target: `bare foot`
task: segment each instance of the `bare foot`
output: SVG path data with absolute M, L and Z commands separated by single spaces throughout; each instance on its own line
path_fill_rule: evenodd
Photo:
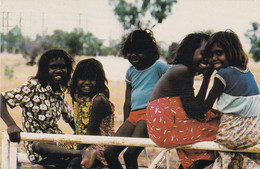
M 96 158 L 97 154 L 97 150 L 92 150 L 88 151 L 84 151 L 82 155 L 82 159 L 81 164 L 82 168 L 87 168 L 87 169 L 91 168 L 91 167 L 93 164 Z

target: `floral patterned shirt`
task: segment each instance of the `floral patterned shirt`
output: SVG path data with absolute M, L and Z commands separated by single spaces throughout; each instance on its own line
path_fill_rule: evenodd
M 73 119 L 73 115 L 71 109 L 69 108 L 63 92 L 54 92 L 49 84 L 45 88 L 39 83 L 37 79 L 31 79 L 19 87 L 13 89 L 8 91 L 3 92 L 2 94 L 5 98 L 8 105 L 12 108 L 19 105 L 22 109 L 22 120 L 23 128 L 24 132 L 41 133 L 52 133 L 61 134 L 62 132 L 58 127 L 57 123 L 62 114 L 63 119 L 69 124 Z M 32 149 L 32 142 L 25 141 L 25 146 L 30 161 L 38 162 L 42 160 L 42 157 L 36 153 Z

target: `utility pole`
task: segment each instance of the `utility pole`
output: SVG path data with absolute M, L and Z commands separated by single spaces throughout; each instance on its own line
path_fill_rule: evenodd
M 4 20 L 5 14 L 5 12 L 2 12 L 2 28 L 1 30 L 4 34 L 5 23 L 4 25 L 5 18 Z
M 79 13 L 79 18 L 78 23 L 79 23 L 78 27 L 80 30 L 81 26 L 81 15 L 83 14 Z
M 88 31 L 88 14 L 86 14 L 86 34 Z
M 20 11 L 19 20 L 19 27 L 22 33 L 22 13 Z
M 6 19 L 6 28 L 8 34 L 9 28 L 9 12 L 7 12 Z
M 44 28 L 45 24 L 44 26 L 45 22 L 45 13 L 43 11 L 42 16 L 42 36 L 44 37 L 45 36 L 45 32 Z

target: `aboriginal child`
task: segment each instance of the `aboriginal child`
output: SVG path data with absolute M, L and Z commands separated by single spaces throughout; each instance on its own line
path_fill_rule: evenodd
M 71 88 L 70 92 L 72 99 L 74 110 L 74 121 L 76 129 L 74 134 L 81 135 L 89 135 L 114 136 L 114 107 L 109 100 L 109 90 L 106 84 L 107 80 L 103 68 L 102 64 L 97 60 L 92 58 L 80 61 L 77 65 L 74 73 L 72 77 L 70 88 Z M 96 145 L 84 145 L 74 144 L 73 148 L 80 150 L 96 150 L 96 152 L 92 158 L 96 159 L 94 162 L 92 167 L 96 168 L 100 168 L 106 166 L 107 164 L 103 155 L 103 151 L 105 150 L 106 146 Z
M 209 57 L 209 61 L 217 72 L 214 78 L 214 83 L 205 102 L 209 110 L 217 99 L 216 107 L 218 111 L 222 112 L 220 124 L 215 141 L 231 149 L 241 149 L 250 147 L 260 143 L 260 100 L 259 89 L 253 75 L 247 66 L 248 62 L 248 58 L 236 33 L 231 30 L 224 31 L 220 31 L 215 33 L 211 36 L 205 49 L 205 55 Z M 260 161 L 259 154 L 255 153 L 249 153 L 219 152 L 220 156 L 215 161 L 213 168 L 236 168 L 260 168 Z
M 57 123 L 61 116 L 73 129 L 75 128 L 72 113 L 68 105 L 64 93 L 68 87 L 68 83 L 71 78 L 73 59 L 67 52 L 61 49 L 51 49 L 42 54 L 39 61 L 37 74 L 19 87 L 1 93 L 1 117 L 8 127 L 7 131 L 12 142 L 20 142 L 20 132 L 22 131 L 15 122 L 8 111 L 6 104 L 11 108 L 19 105 L 22 109 L 22 116 L 23 132 L 36 133 L 61 134 L 62 133 L 57 124 Z M 70 150 L 62 148 L 56 145 L 56 143 L 52 143 L 33 141 L 25 141 L 24 144 L 30 161 L 34 164 L 40 164 L 47 168 L 51 167 L 54 168 L 65 168 L 72 157 L 82 157 L 82 162 L 88 159 L 92 152 L 90 153 L 84 150 Z
M 154 37 L 151 31 L 147 29 L 143 30 L 139 29 L 141 30 L 136 30 L 130 33 L 125 41 L 122 46 L 122 53 L 129 61 L 132 65 L 128 69 L 126 73 L 126 87 L 124 109 L 124 123 L 120 127 L 114 136 L 133 137 L 141 137 L 145 138 L 148 137 L 146 119 L 146 108 L 149 97 L 152 90 L 155 84 L 161 76 L 165 73 L 169 66 L 166 64 L 158 60 L 160 56 L 158 47 Z M 110 169 L 118 169 L 122 168 L 118 157 L 121 151 L 122 151 L 127 147 L 113 146 L 109 146 L 105 151 L 105 157 L 107 161 L 108 165 Z M 124 159 L 126 166 L 126 168 L 137 169 L 138 165 L 137 160 L 139 155 L 144 148 L 145 147 L 128 147 L 124 154 Z
M 210 115 L 215 116 L 215 114 L 210 112 L 206 114 L 201 110 L 201 102 L 204 101 L 206 93 L 212 72 L 205 71 L 203 74 L 203 81 L 197 95 L 195 96 L 193 84 L 195 76 L 201 74 L 204 70 L 201 63 L 203 59 L 202 53 L 209 37 L 209 35 L 202 33 L 190 33 L 181 42 L 177 48 L 174 63 L 168 71 L 159 79 L 152 92 L 147 107 L 147 123 L 149 136 L 159 147 L 173 148 L 177 146 L 203 141 L 207 141 L 215 139 L 219 123 L 219 120 L 212 120 L 207 123 L 210 118 Z M 214 153 L 209 151 L 189 150 L 176 149 L 181 162 L 180 168 L 204 168 L 213 162 L 215 158 Z

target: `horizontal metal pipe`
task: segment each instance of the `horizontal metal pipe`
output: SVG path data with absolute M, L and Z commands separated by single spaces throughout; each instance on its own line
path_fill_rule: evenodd
M 45 141 L 49 142 L 70 143 L 92 144 L 108 145 L 125 146 L 147 147 L 158 147 L 151 139 L 147 138 L 122 137 L 108 136 L 98 136 L 82 135 L 60 134 L 30 133 L 22 132 L 21 135 L 21 140 L 23 141 L 27 140 L 28 141 Z M 260 146 L 259 144 L 253 147 L 248 148 L 246 149 L 234 150 L 228 149 L 225 147 L 213 141 L 203 141 L 205 142 L 200 142 L 187 145 L 177 146 L 179 147 L 174 147 L 172 148 L 183 149 L 188 149 L 205 150 L 222 151 L 239 152 L 243 152 L 260 153 Z

